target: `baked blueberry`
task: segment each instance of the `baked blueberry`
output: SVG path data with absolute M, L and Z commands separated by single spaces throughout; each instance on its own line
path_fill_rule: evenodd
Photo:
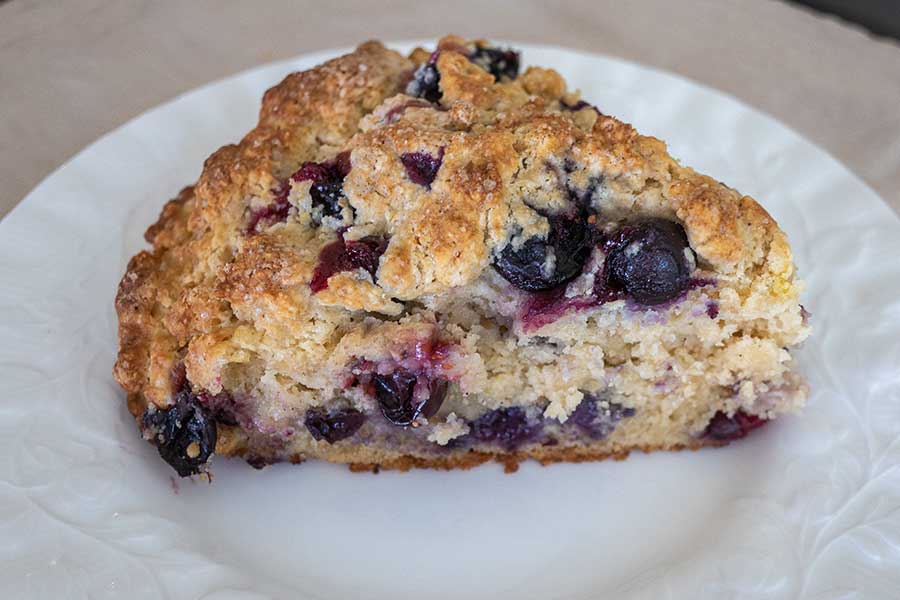
M 638 303 L 646 305 L 657 305 L 676 298 L 688 288 L 693 267 L 693 259 L 684 229 L 678 224 L 664 219 L 654 218 L 628 224 L 619 229 L 607 244 L 606 281 L 608 287 L 625 293 Z
M 217 438 L 217 427 L 215 422 L 190 391 L 184 389 L 176 395 L 174 404 L 166 409 L 149 410 L 144 413 L 142 420 L 143 427 L 152 435 L 151 440 L 156 446 L 161 457 L 182 477 L 198 473 L 214 452 Z
M 573 215 L 552 215 L 548 217 L 550 230 L 546 238 L 536 237 L 528 238 L 518 249 L 509 243 L 496 257 L 493 263 L 494 268 L 509 282 L 520 289 L 533 292 L 551 289 L 568 282 L 580 274 L 591 250 L 591 233 L 581 214 Z
M 275 197 L 270 204 L 250 212 L 246 228 L 247 233 L 257 233 L 263 228 L 280 222 L 284 222 L 288 217 L 291 205 L 288 199 L 289 191 L 289 186 L 285 185 L 282 187 L 273 191 Z
M 306 162 L 290 177 L 294 182 L 312 181 L 309 191 L 313 207 L 321 207 L 323 216 L 339 217 L 342 211 L 341 199 L 345 197 L 343 191 L 343 181 L 351 169 L 350 152 L 342 152 L 332 160 L 320 163 Z
M 632 408 L 628 408 L 616 403 L 609 403 L 605 406 L 601 405 L 597 398 L 592 395 L 586 395 L 569 417 L 566 423 L 576 426 L 593 439 L 602 439 L 609 435 L 615 428 L 618 422 L 625 418 L 633 416 L 636 411 Z
M 428 399 L 421 405 L 420 414 L 426 418 L 432 418 L 438 411 L 442 405 L 449 387 L 449 382 L 443 379 L 436 379 L 431 382 Z
M 470 60 L 492 74 L 498 82 L 503 79 L 514 80 L 518 75 L 520 67 L 520 58 L 519 53 L 514 50 L 490 47 L 478 47 L 470 56 Z
M 441 147 L 436 157 L 426 152 L 421 152 L 405 153 L 401 154 L 400 159 L 406 170 L 407 174 L 411 181 L 419 185 L 429 188 L 434 180 L 442 163 L 445 149 Z
M 569 104 L 564 101 L 560 101 L 561 107 L 562 109 L 567 111 L 576 112 L 581 110 L 585 108 L 589 108 L 593 110 L 598 116 L 602 116 L 603 113 L 594 105 L 582 99 L 577 101 L 573 104 Z
M 436 62 L 438 53 L 434 52 L 428 62 L 419 66 L 415 71 L 412 78 L 407 85 L 405 92 L 407 95 L 419 98 L 423 98 L 429 102 L 436 103 L 441 99 L 442 93 L 439 86 L 440 78 L 440 74 L 436 66 Z
M 739 410 L 729 417 L 726 413 L 720 411 L 716 413 L 707 426 L 703 436 L 720 441 L 733 441 L 744 437 L 751 431 L 764 425 L 769 421 L 756 415 L 752 415 Z
M 387 241 L 382 238 L 368 237 L 357 240 L 346 241 L 342 237 L 321 249 L 310 285 L 311 290 L 316 293 L 328 287 L 328 279 L 336 273 L 361 268 L 370 273 L 374 280 L 378 267 L 380 258 L 387 246 Z
M 496 44 L 450 36 L 438 42 L 439 56 L 416 50 L 407 57 L 374 41 L 303 74 L 292 74 L 265 95 L 253 131 L 209 157 L 198 180 L 167 203 L 146 237 L 151 246 L 133 257 L 116 295 L 120 348 L 114 374 L 127 393 L 128 405 L 145 435 L 181 473 L 207 472 L 216 429 L 215 454 L 245 458 L 255 466 L 320 459 L 351 464 L 353 470 L 408 467 L 461 468 L 492 458 L 511 465 L 529 457 L 544 462 L 602 458 L 644 448 L 673 449 L 685 444 L 720 446 L 747 433 L 760 419 L 714 414 L 739 391 L 745 406 L 764 407 L 769 417 L 799 408 L 806 390 L 787 355 L 806 337 L 791 250 L 778 226 L 755 201 L 674 161 L 661 142 L 650 140 L 612 116 L 597 117 L 549 66 L 516 76 L 517 55 Z M 604 390 L 603 381 L 615 386 L 573 407 L 573 389 Z M 722 385 L 735 379 L 734 365 L 721 357 L 742 356 L 739 390 Z M 632 406 L 654 405 L 664 396 L 664 410 L 629 411 L 604 399 Z M 658 216 L 683 224 L 695 258 L 679 226 L 649 219 Z M 793 318 L 758 319 L 761 301 L 769 313 Z M 646 194 L 634 182 L 660 183 Z
M 525 443 L 534 439 L 541 429 L 540 423 L 529 418 L 525 409 L 521 407 L 510 407 L 497 409 L 487 412 L 470 424 L 471 436 L 477 441 L 497 444 L 509 450 L 513 450 Z
M 404 426 L 409 425 L 420 415 L 427 418 L 433 416 L 439 409 L 447 392 L 447 382 L 443 380 L 436 380 L 431 384 L 429 397 L 423 400 L 415 399 L 416 374 L 402 369 L 394 372 L 389 375 L 375 375 L 373 379 L 375 391 L 375 396 L 384 415 L 393 425 Z
M 365 417 L 360 411 L 353 409 L 342 409 L 329 412 L 320 407 L 309 408 L 306 413 L 304 421 L 306 427 L 315 440 L 319 441 L 324 440 L 330 444 L 347 438 L 356 433 L 365 421 Z

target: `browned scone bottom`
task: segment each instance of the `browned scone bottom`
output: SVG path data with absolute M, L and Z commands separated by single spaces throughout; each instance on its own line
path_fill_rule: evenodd
M 547 463 L 625 458 L 631 450 L 691 449 L 733 441 L 805 402 L 805 384 L 795 372 L 791 351 L 809 335 L 789 245 L 774 220 L 752 199 L 673 160 L 660 140 L 647 137 L 571 93 L 555 70 L 533 67 L 520 71 L 516 52 L 448 36 L 431 52 L 419 49 L 406 58 L 374 41 L 312 70 L 291 75 L 264 95 L 258 126 L 238 144 L 224 147 L 208 158 L 198 182 L 170 201 L 145 236 L 152 248 L 133 257 L 116 296 L 120 349 L 114 372 L 145 437 L 181 476 L 205 471 L 213 454 L 242 457 L 255 466 L 314 458 L 349 464 L 352 469 L 468 468 L 496 459 L 510 470 L 527 458 Z
M 378 472 L 382 470 L 391 470 L 406 471 L 419 468 L 441 470 L 468 469 L 490 462 L 502 463 L 505 473 L 515 473 L 521 463 L 534 460 L 543 466 L 564 462 L 573 463 L 592 462 L 608 460 L 622 461 L 628 458 L 632 451 L 647 453 L 663 450 L 673 451 L 696 450 L 706 447 L 719 447 L 727 443 L 713 440 L 699 440 L 686 445 L 667 447 L 655 447 L 647 446 L 618 452 L 602 451 L 593 451 L 588 448 L 552 448 L 533 453 L 515 451 L 507 453 L 489 453 L 472 451 L 459 456 L 436 459 L 424 459 L 413 457 L 403 457 L 381 463 L 349 463 L 350 470 L 356 472 Z
M 377 462 L 353 462 L 348 464 L 351 471 L 377 473 L 382 470 L 395 470 L 404 472 L 414 469 L 430 469 L 439 470 L 470 469 L 491 462 L 502 464 L 506 473 L 515 473 L 521 463 L 533 460 L 544 466 L 562 462 L 577 463 L 609 460 L 622 461 L 628 458 L 632 451 L 647 453 L 663 450 L 673 451 L 696 450 L 706 447 L 718 447 L 728 443 L 712 440 L 698 440 L 687 445 L 668 447 L 644 447 L 615 452 L 582 448 L 550 448 L 535 452 L 525 452 L 519 451 L 495 453 L 471 451 L 455 456 L 428 459 L 408 456 Z M 292 457 L 291 462 L 296 463 L 303 462 L 301 457 Z

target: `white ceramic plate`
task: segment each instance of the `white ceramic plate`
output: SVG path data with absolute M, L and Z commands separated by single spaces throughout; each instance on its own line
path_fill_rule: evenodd
M 168 198 L 197 177 L 205 156 L 252 128 L 262 92 L 292 70 L 308 68 L 337 53 L 320 53 L 256 69 L 195 91 L 145 114 L 90 146 L 42 183 L 0 225 L 0 597 L 5 598 L 440 598 L 898 598 L 900 588 L 900 222 L 879 198 L 835 160 L 782 125 L 727 96 L 668 74 L 614 59 L 553 48 L 517 44 L 528 63 L 554 66 L 599 107 L 669 142 L 673 156 L 759 199 L 789 234 L 808 287 L 804 301 L 813 314 L 814 335 L 799 355 L 814 392 L 803 418 L 784 418 L 732 447 L 695 453 L 638 455 L 624 462 L 542 467 L 528 464 L 511 477 L 492 465 L 465 472 L 355 474 L 328 464 L 280 465 L 258 472 L 238 461 L 216 460 L 213 485 L 171 480 L 171 471 L 139 436 L 111 373 L 117 346 L 113 295 L 128 258 L 142 247 L 142 233 Z

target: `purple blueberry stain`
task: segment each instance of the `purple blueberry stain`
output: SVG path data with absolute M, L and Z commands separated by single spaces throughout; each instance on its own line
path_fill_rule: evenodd
M 252 419 L 250 419 L 240 405 L 232 395 L 225 391 L 219 393 L 214 395 L 204 391 L 197 394 L 197 400 L 214 419 L 218 423 L 228 425 L 237 425 L 246 426 L 252 423 Z
M 291 206 L 288 197 L 290 189 L 288 185 L 284 185 L 273 191 L 274 198 L 270 204 L 254 209 L 250 211 L 246 227 L 246 232 L 250 234 L 257 233 L 264 228 L 287 220 Z
M 486 413 L 471 423 L 469 435 L 475 440 L 480 442 L 498 445 L 510 451 L 514 450 L 522 445 L 535 439 L 542 429 L 540 422 L 530 418 L 523 407 L 499 408 Z
M 706 303 L 706 313 L 709 318 L 715 320 L 719 315 L 719 303 L 713 300 L 708 300 Z
M 602 439 L 608 436 L 622 419 L 634 416 L 636 410 L 617 403 L 601 403 L 596 396 L 586 394 L 582 400 L 566 421 L 566 425 L 573 425 L 593 439 Z
M 743 438 L 751 431 L 764 425 L 769 422 L 764 418 L 746 413 L 742 410 L 739 410 L 730 416 L 721 411 L 716 413 L 711 420 L 704 431 L 703 436 L 718 441 L 731 441 Z
M 360 411 L 353 409 L 342 409 L 329 412 L 320 407 L 309 408 L 306 413 L 304 421 L 305 426 L 316 441 L 326 441 L 329 445 L 353 436 L 360 429 L 365 421 L 365 417 Z
M 558 319 L 570 310 L 580 310 L 595 306 L 600 303 L 593 297 L 577 297 L 569 298 L 565 296 L 566 286 L 559 286 L 552 289 L 529 294 L 520 307 L 517 317 L 525 331 L 532 331 L 551 323 Z
M 310 284 L 310 288 L 314 294 L 328 288 L 328 278 L 337 273 L 362 268 L 375 278 L 380 258 L 387 246 L 387 239 L 368 236 L 358 240 L 345 241 L 342 236 L 337 240 L 327 245 L 321 250 L 318 259 Z
M 436 157 L 426 152 L 419 152 L 405 153 L 401 154 L 400 159 L 406 170 L 408 177 L 415 183 L 430 189 L 432 183 L 436 177 L 437 173 L 441 166 L 443 160 L 445 149 L 441 146 Z

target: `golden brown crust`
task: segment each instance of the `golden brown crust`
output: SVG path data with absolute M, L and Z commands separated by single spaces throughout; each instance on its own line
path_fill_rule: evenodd
M 229 291 L 219 284 L 226 272 L 228 255 L 234 252 L 233 234 L 245 211 L 249 196 L 268 197 L 280 179 L 294 170 L 302 161 L 316 159 L 321 144 L 342 144 L 355 129 L 358 121 L 388 95 L 399 90 L 410 64 L 403 57 L 374 41 L 361 45 L 356 52 L 305 72 L 292 74 L 266 93 L 260 113 L 260 124 L 237 145 L 228 145 L 215 152 L 205 163 L 198 185 L 186 188 L 175 199 L 166 204 L 157 222 L 149 227 L 145 237 L 153 246 L 153 252 L 141 252 L 129 264 L 115 300 L 119 319 L 119 356 L 113 374 L 128 392 L 146 391 L 147 399 L 163 407 L 170 392 L 153 379 L 152 360 L 171 368 L 175 361 L 175 350 L 195 335 L 207 333 L 210 323 L 228 323 L 231 319 L 227 304 Z M 199 318 L 206 311 L 193 301 L 199 296 L 207 304 L 216 305 L 215 318 Z M 151 360 L 154 342 L 164 350 Z
M 116 294 L 120 345 L 114 375 L 129 395 L 129 407 L 165 406 L 172 400 L 172 370 L 183 364 L 194 393 L 231 393 L 254 399 L 264 420 L 295 419 L 306 407 L 323 405 L 344 391 L 340 387 L 353 360 L 396 353 L 399 342 L 442 323 L 444 335 L 465 349 L 457 359 L 458 385 L 488 403 L 514 385 L 532 387 L 517 394 L 532 403 L 549 401 L 563 417 L 587 390 L 611 380 L 603 354 L 614 357 L 621 388 L 653 385 L 628 353 L 640 345 L 596 328 L 598 348 L 578 347 L 598 368 L 578 383 L 550 385 L 542 357 L 535 358 L 533 380 L 516 376 L 497 358 L 510 348 L 530 345 L 534 336 L 514 327 L 516 296 L 497 288 L 490 265 L 496 252 L 518 236 L 546 235 L 549 223 L 536 210 L 559 211 L 577 192 L 605 219 L 636 214 L 659 216 L 681 222 L 704 271 L 722 282 L 716 299 L 696 293 L 698 302 L 714 302 L 733 317 L 743 310 L 750 325 L 705 332 L 710 341 L 702 352 L 745 356 L 727 344 L 752 344 L 761 358 L 752 370 L 733 366 L 741 360 L 719 361 L 725 375 L 700 382 L 703 374 L 683 373 L 684 397 L 693 412 L 679 426 L 696 428 L 712 415 L 711 401 L 736 403 L 722 391 L 747 381 L 773 389 L 788 370 L 789 359 L 774 353 L 804 338 L 789 245 L 774 220 L 752 199 L 675 162 L 659 139 L 639 135 L 632 126 L 588 108 L 570 110 L 577 98 L 554 70 L 531 67 L 514 80 L 499 80 L 468 58 L 476 43 L 450 35 L 440 41 L 438 56 L 418 49 L 408 59 L 374 41 L 362 44 L 356 51 L 305 72 L 291 74 L 264 95 L 257 126 L 237 144 L 224 146 L 207 159 L 198 182 L 167 203 L 145 236 L 152 248 L 133 257 Z M 310 289 L 321 252 L 340 237 L 347 241 L 382 238 L 387 244 L 374 272 L 360 268 L 341 271 L 327 280 L 325 290 Z M 328 221 L 312 207 L 311 181 L 291 177 L 303 163 L 335 161 L 340 152 L 349 152 L 350 170 L 343 177 L 341 214 Z M 403 94 L 415 66 L 431 60 L 440 72 L 441 102 L 433 104 Z M 244 456 L 261 443 L 254 433 L 248 438 L 225 427 L 219 452 Z M 441 158 L 431 183 L 415 182 L 404 159 L 415 154 Z M 542 461 L 576 460 L 579 450 L 549 448 L 530 455 Z M 517 454 L 473 454 L 447 468 Z M 487 289 L 493 297 L 469 305 L 457 300 Z M 778 330 L 759 333 L 759 321 L 777 321 Z M 401 469 L 423 459 L 407 458 L 387 463 Z M 671 367 L 675 353 L 658 359 Z M 284 456 L 301 456 L 285 445 Z M 258 216 L 279 213 L 271 222 Z M 434 468 L 441 459 L 421 463 Z

